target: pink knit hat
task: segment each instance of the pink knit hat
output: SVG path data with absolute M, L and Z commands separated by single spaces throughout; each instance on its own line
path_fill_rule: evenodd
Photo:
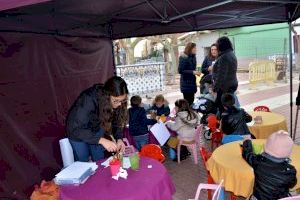
M 281 130 L 277 132 L 276 132 L 269 136 L 269 137 L 266 142 L 264 150 L 266 153 L 277 158 L 287 158 L 291 156 L 293 145 L 293 141 L 286 131 Z

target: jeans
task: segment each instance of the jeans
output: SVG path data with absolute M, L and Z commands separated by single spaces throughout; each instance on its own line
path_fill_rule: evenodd
M 74 157 L 76 161 L 86 162 L 90 161 L 89 160 L 91 156 L 92 161 L 96 161 L 104 159 L 104 152 L 105 150 L 103 146 L 99 144 L 88 144 L 84 142 L 76 141 L 69 139 L 70 142 L 73 149 Z
M 235 101 L 235 106 L 236 108 L 240 108 L 240 104 L 237 96 L 235 92 L 233 95 L 234 95 Z
M 148 134 L 144 134 L 146 135 L 134 136 L 133 138 L 136 144 L 137 149 L 140 151 L 144 145 L 148 144 L 149 135 Z

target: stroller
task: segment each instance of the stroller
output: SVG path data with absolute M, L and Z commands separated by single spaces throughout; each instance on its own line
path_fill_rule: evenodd
M 209 99 L 209 95 L 204 95 L 206 96 L 197 97 L 192 106 L 192 109 L 199 113 L 200 113 L 203 115 L 201 119 L 200 123 L 203 124 L 204 130 L 204 138 L 208 140 L 212 139 L 211 138 L 211 132 L 207 125 L 208 125 L 207 118 L 210 116 L 208 115 L 214 114 L 214 116 L 217 112 L 217 108 L 215 104 L 214 99 L 210 98 Z
M 209 75 L 206 75 L 203 77 L 202 78 L 200 81 L 200 94 L 203 94 L 204 95 L 209 93 L 209 88 L 213 83 L 213 79 L 211 74 L 207 74 Z

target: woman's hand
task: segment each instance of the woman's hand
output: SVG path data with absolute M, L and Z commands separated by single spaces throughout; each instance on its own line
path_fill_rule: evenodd
M 208 69 L 209 72 L 212 72 L 213 68 L 213 66 L 209 66 Z
M 125 146 L 124 142 L 120 139 L 118 139 L 117 143 L 117 147 L 118 151 L 123 152 L 125 151 Z
M 201 75 L 201 72 L 197 71 L 193 71 L 193 74 L 199 76 Z
M 99 143 L 100 144 L 109 152 L 116 152 L 118 150 L 117 145 L 117 144 L 111 141 L 104 138 L 100 138 Z

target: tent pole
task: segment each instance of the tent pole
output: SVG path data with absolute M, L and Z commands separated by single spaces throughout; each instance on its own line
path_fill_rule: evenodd
M 292 74 L 293 76 L 292 69 L 292 40 L 291 36 L 292 32 L 291 13 L 289 11 L 288 16 L 289 14 L 289 19 L 288 23 L 289 27 L 289 59 L 290 77 L 290 134 L 293 139 L 293 134 L 296 134 L 294 133 L 293 132 L 293 79 Z
M 117 75 L 117 71 L 115 61 L 114 49 L 113 36 L 113 27 L 111 23 L 109 23 L 109 31 L 111 43 L 112 49 L 112 57 L 114 70 L 114 74 L 115 76 Z

